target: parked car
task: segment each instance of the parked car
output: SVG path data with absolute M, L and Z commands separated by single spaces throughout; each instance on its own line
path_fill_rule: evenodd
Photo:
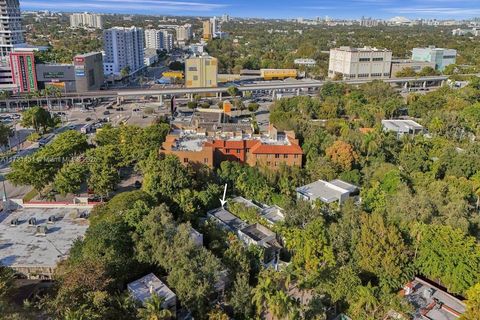
M 103 112 L 103 115 L 108 115 L 111 113 L 107 110 Z

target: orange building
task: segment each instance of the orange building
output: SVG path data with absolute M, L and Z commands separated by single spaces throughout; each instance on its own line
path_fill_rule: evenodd
M 251 166 L 267 166 L 274 169 L 279 167 L 283 164 L 290 166 L 302 166 L 303 153 L 298 141 L 293 132 L 278 132 L 274 127 L 271 127 L 268 135 L 257 135 L 259 136 L 248 135 L 241 137 L 215 137 L 209 138 L 205 135 L 199 134 L 186 134 L 184 133 L 168 135 L 166 140 L 163 144 L 160 152 L 166 154 L 174 154 L 184 163 L 201 163 L 211 167 L 217 167 L 224 161 L 235 161 L 247 164 Z

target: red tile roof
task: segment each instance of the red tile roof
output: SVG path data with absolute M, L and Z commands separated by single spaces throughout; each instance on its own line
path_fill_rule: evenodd
M 271 145 L 259 143 L 250 150 L 254 154 L 299 154 L 299 155 L 303 154 L 303 152 L 300 146 L 294 144 L 290 145 Z

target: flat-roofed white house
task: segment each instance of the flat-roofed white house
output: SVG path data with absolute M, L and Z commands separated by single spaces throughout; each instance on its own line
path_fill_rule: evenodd
M 415 135 L 420 134 L 425 132 L 424 127 L 412 120 L 394 119 L 396 120 L 382 120 L 382 124 L 384 131 L 389 131 L 396 132 L 398 136 L 407 135 Z
M 155 275 L 151 273 L 143 277 L 128 284 L 127 286 L 128 290 L 134 299 L 144 304 L 155 295 L 156 295 L 164 299 L 162 307 L 171 311 L 174 316 L 176 313 L 176 294 Z
M 328 182 L 323 180 L 319 180 L 304 186 L 298 187 L 296 190 L 298 199 L 302 199 L 306 201 L 313 202 L 319 200 L 323 202 L 328 204 L 338 202 L 338 204 L 342 204 L 344 202 L 350 197 L 358 195 L 360 189 L 356 186 L 338 179 Z

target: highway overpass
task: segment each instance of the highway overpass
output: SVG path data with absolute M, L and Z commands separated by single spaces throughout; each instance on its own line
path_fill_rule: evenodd
M 228 87 L 218 87 L 214 88 L 173 88 L 151 89 L 124 89 L 97 91 L 81 93 L 67 93 L 62 95 L 62 97 L 37 98 L 13 97 L 2 102 L 8 107 L 17 105 L 21 103 L 28 103 L 35 104 L 39 102 L 44 102 L 64 100 L 75 102 L 80 102 L 85 99 L 98 98 L 115 98 L 120 102 L 129 98 L 141 98 L 149 96 L 153 96 L 161 100 L 166 96 L 186 96 L 191 99 L 198 94 L 208 94 L 215 95 L 219 98 L 228 91 Z M 273 81 L 239 85 L 237 87 L 240 92 L 268 92 L 274 95 L 279 92 L 290 91 L 296 91 L 299 95 L 301 90 L 316 90 L 329 81 L 311 80 L 302 79 L 304 80 L 297 80 Z M 442 85 L 448 78 L 447 76 L 431 76 L 429 77 L 418 77 L 391 79 L 384 79 L 382 81 L 403 87 L 407 87 L 411 85 L 427 87 L 438 86 Z M 374 80 L 356 80 L 334 81 L 354 85 L 360 85 Z

